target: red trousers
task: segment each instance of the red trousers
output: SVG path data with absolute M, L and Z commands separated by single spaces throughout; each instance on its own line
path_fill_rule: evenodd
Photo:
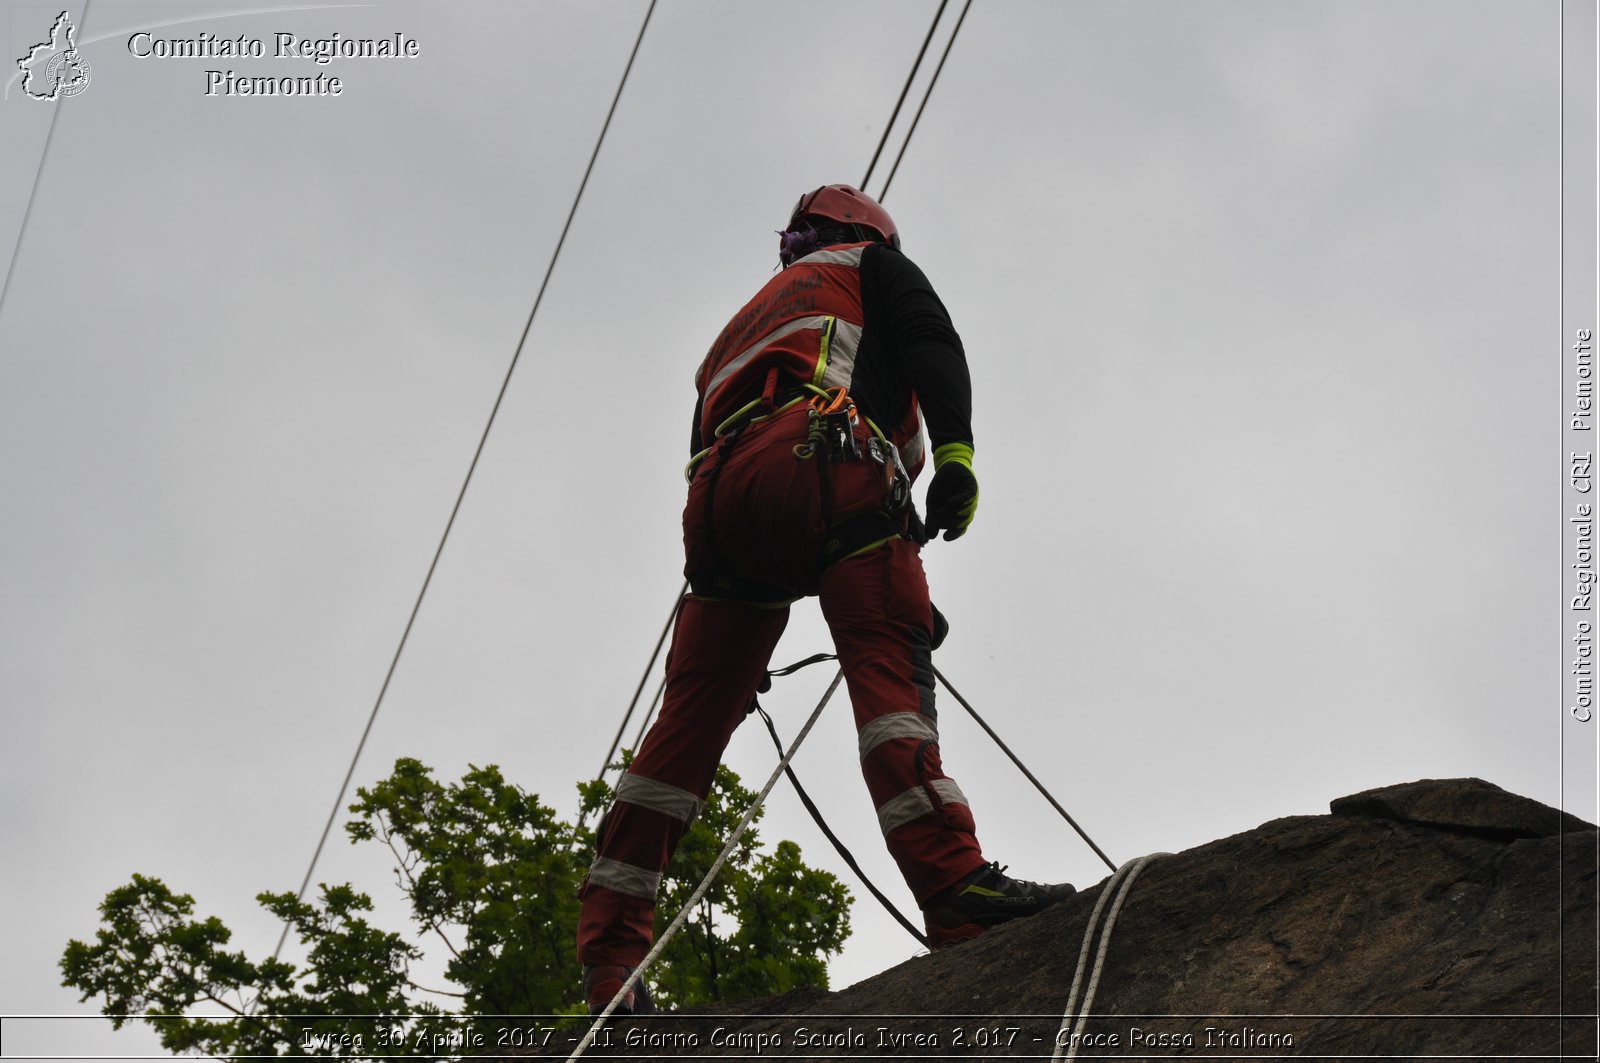
M 769 599 L 818 595 L 846 679 L 859 735 L 862 771 L 889 850 L 919 905 L 985 863 L 965 796 L 941 769 L 933 704 L 932 612 L 918 546 L 898 537 L 817 571 L 828 528 L 845 515 L 884 504 L 884 472 L 870 460 L 827 464 L 829 511 L 824 520 L 818 464 L 826 455 L 798 459 L 793 448 L 806 437 L 803 405 L 720 443 L 695 472 L 684 516 L 687 573 L 694 578 L 716 573 L 732 577 L 737 586 L 773 589 Z M 577 956 L 585 964 L 639 965 L 652 943 L 656 889 L 676 845 L 704 800 L 727 743 L 746 714 L 788 618 L 788 604 L 759 604 L 690 594 L 682 602 L 668 659 L 663 708 L 618 786 L 617 799 L 601 824 L 597 856 L 584 887 Z

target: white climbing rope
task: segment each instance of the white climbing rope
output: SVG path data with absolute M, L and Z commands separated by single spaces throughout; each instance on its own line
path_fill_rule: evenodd
M 841 668 L 768 780 L 733 831 L 707 874 L 644 959 L 633 971 L 603 1011 L 595 1020 L 582 1040 L 568 1058 L 568 1063 L 579 1058 L 593 1042 L 596 1035 L 614 1013 L 620 1003 L 642 978 L 645 972 L 656 959 L 706 892 L 776 783 L 795 754 L 843 679 L 843 672 Z
M 1106 882 L 1085 930 L 1076 972 L 1056 1041 L 1052 1061 L 1073 1060 L 1077 1057 L 1078 1043 L 1088 1020 L 1106 957 L 1113 927 L 1126 897 L 1135 879 L 1146 864 L 1156 857 L 1172 855 L 1168 853 L 1151 853 L 1122 865 Z M 1091 944 L 1103 909 L 1115 890 L 1116 895 L 1104 928 L 1100 935 L 1096 958 L 1081 1008 L 1078 1013 L 1078 999 L 1084 976 Z M 1078 1017 L 1075 1026 L 1073 1022 L 1075 1011 Z M 1068 1037 L 1068 1029 L 1073 1027 Z

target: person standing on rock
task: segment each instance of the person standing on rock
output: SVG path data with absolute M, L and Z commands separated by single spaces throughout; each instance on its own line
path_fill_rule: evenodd
M 802 195 L 779 238 L 782 269 L 729 321 L 698 369 L 684 533 L 689 594 L 682 600 L 669 656 L 663 708 L 617 788 L 616 800 L 598 827 L 596 857 L 583 885 L 577 948 L 590 1013 L 603 1011 L 651 947 L 656 893 L 672 852 L 706 797 L 726 745 L 753 700 L 794 601 L 816 594 L 832 634 L 854 708 L 862 769 L 888 849 L 922 910 L 930 946 L 951 945 L 1073 895 L 1074 887 L 1017 881 L 983 856 L 966 796 L 940 765 L 931 653 L 938 639 L 919 548 L 937 534 L 954 541 L 968 531 L 977 507 L 969 374 L 961 342 L 941 301 L 920 269 L 901 252 L 897 227 L 883 207 L 855 187 L 835 184 Z M 924 467 L 923 417 L 935 449 L 924 523 L 910 504 L 910 485 Z M 617 1010 L 642 1014 L 652 1007 L 642 979 Z

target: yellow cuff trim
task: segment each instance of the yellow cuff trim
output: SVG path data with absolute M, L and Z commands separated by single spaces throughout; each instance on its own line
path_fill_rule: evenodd
M 972 444 L 964 442 L 951 442 L 938 447 L 934 452 L 934 464 L 936 470 L 946 464 L 953 461 L 966 467 L 971 471 L 974 452 Z

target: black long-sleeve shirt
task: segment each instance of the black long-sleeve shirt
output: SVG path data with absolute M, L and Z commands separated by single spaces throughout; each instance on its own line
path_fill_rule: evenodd
M 912 395 L 916 395 L 934 449 L 951 442 L 974 443 L 971 421 L 971 383 L 963 346 L 945 307 L 922 271 L 905 255 L 884 244 L 875 243 L 863 248 L 859 271 L 864 321 L 850 391 L 860 411 L 885 430 L 902 422 L 908 414 Z M 697 401 L 691 439 L 691 454 L 698 454 L 707 444 L 700 431 L 701 407 Z

